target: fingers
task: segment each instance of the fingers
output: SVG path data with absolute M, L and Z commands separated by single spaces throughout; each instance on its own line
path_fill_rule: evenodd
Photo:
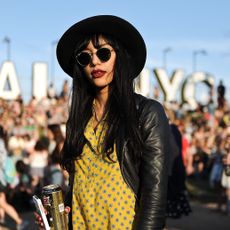
M 40 230 L 44 230 L 45 228 L 44 229 L 44 224 L 40 215 L 36 212 L 34 212 L 35 220 L 35 224 L 38 225 L 39 229 Z M 69 206 L 66 206 L 64 212 L 65 210 L 65 213 L 67 216 L 68 219 L 68 214 L 70 213 L 71 209 Z M 47 214 L 47 211 L 44 209 L 45 214 Z
M 70 213 L 71 208 L 68 206 L 66 206 L 65 209 L 65 213 L 68 214 Z
M 35 221 L 35 224 L 38 225 L 38 229 L 41 230 L 45 230 L 44 225 L 43 227 L 43 223 L 42 223 Z
M 35 218 L 37 222 L 42 221 L 41 216 L 36 212 L 34 212 Z
M 35 218 L 35 224 L 38 225 L 39 229 L 40 230 L 45 230 L 43 222 L 41 217 L 38 213 L 34 212 Z

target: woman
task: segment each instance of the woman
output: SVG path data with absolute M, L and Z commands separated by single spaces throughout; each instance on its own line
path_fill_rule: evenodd
M 169 125 L 164 111 L 160 103 L 134 93 L 133 81 L 143 69 L 146 58 L 146 48 L 143 39 L 137 30 L 128 22 L 118 17 L 109 15 L 100 15 L 80 21 L 67 30 L 59 41 L 57 48 L 57 57 L 60 65 L 65 72 L 72 77 L 73 82 L 71 106 L 66 129 L 66 138 L 63 149 L 61 164 L 70 174 L 70 192 L 67 196 L 71 207 L 71 214 L 70 229 L 163 229 L 165 224 L 165 214 L 167 187 L 167 163 L 169 140 Z

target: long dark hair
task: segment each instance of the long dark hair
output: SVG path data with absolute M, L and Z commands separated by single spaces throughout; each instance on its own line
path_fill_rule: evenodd
M 95 48 L 99 48 L 99 37 L 102 36 L 107 42 L 107 43 L 113 47 L 116 53 L 116 57 L 113 81 L 111 82 L 108 102 L 106 106 L 106 119 L 108 126 L 105 136 L 103 154 L 111 160 L 110 156 L 114 150 L 114 143 L 119 137 L 119 130 L 122 126 L 124 130 L 124 137 L 128 142 L 129 153 L 136 159 L 137 155 L 141 153 L 142 142 L 138 128 L 138 117 L 135 102 L 133 78 L 131 76 L 131 67 L 132 61 L 128 52 L 118 40 L 106 35 L 95 34 L 85 38 L 85 39 L 78 44 L 75 53 L 80 51 L 86 47 L 91 40 Z M 73 56 L 73 63 L 75 76 L 73 78 L 71 105 L 66 130 L 66 139 L 63 147 L 61 163 L 62 167 L 70 172 L 74 171 L 74 160 L 80 159 L 83 147 L 86 142 L 84 135 L 84 131 L 87 124 L 92 115 L 92 104 L 95 97 L 95 88 L 87 79 L 83 71 L 83 68 L 77 64 Z

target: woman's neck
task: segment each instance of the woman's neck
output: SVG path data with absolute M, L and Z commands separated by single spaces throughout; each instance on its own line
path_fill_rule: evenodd
M 102 91 L 101 93 L 101 91 L 97 93 L 94 101 L 93 108 L 95 113 L 95 117 L 98 123 L 101 119 L 102 119 L 105 113 L 105 109 L 108 101 L 109 95 L 109 93 L 104 91 L 104 92 Z
M 101 89 L 99 89 L 96 93 L 95 102 L 99 110 L 104 109 L 105 109 L 109 96 L 109 86 L 108 86 L 106 87 L 105 87 Z

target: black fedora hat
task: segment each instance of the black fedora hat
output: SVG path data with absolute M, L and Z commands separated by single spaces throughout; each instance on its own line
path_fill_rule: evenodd
M 61 67 L 69 76 L 73 77 L 73 64 L 74 66 L 73 58 L 74 52 L 76 48 L 76 44 L 82 39 L 86 36 L 92 34 L 96 33 L 100 33 L 110 35 L 118 39 L 123 45 L 127 50 L 131 57 L 132 63 L 132 79 L 138 76 L 143 68 L 145 64 L 146 58 L 146 48 L 145 43 L 142 37 L 135 27 L 127 21 L 119 17 L 111 15 L 99 15 L 97 16 L 90 17 L 78 22 L 70 27 L 62 36 L 59 41 L 57 47 L 57 59 Z

